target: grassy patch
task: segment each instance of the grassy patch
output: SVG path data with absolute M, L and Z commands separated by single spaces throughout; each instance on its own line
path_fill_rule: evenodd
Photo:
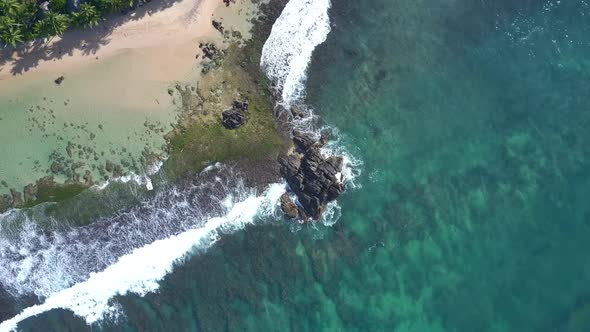
M 208 165 L 229 160 L 248 159 L 254 160 L 269 159 L 274 159 L 281 150 L 285 148 L 285 142 L 276 127 L 272 112 L 272 99 L 266 88 L 266 82 L 261 80 L 262 76 L 258 67 L 253 73 L 251 64 L 252 58 L 245 50 L 233 45 L 228 50 L 222 66 L 224 83 L 238 90 L 241 97 L 249 101 L 248 122 L 240 128 L 231 131 L 222 126 L 221 110 L 212 110 L 216 117 L 215 122 L 195 121 L 185 127 L 178 129 L 169 142 L 170 156 L 163 167 L 167 175 L 176 178 L 190 172 L 200 171 Z

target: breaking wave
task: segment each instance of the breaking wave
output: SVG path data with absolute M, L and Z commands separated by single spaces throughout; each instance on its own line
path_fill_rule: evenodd
M 1 216 L 0 229 L 0 282 L 7 292 L 15 297 L 34 294 L 45 301 L 41 304 L 27 308 L 13 318 L 0 325 L 0 331 L 13 330 L 19 321 L 56 308 L 69 309 L 86 320 L 90 324 L 116 313 L 116 304 L 109 301 L 113 296 L 131 293 L 143 295 L 158 288 L 158 281 L 171 271 L 174 265 L 194 248 L 207 248 L 217 240 L 221 234 L 241 229 L 246 225 L 262 218 L 274 216 L 279 197 L 285 190 L 285 184 L 273 184 L 262 194 L 251 188 L 246 188 L 238 175 L 227 169 L 215 169 L 204 172 L 196 177 L 192 183 L 182 188 L 175 187 L 160 193 L 140 206 L 111 218 L 100 220 L 88 226 L 48 231 L 23 210 L 14 210 Z
M 56 308 L 67 309 L 82 317 L 90 324 L 117 315 L 117 304 L 112 301 L 114 296 L 132 293 L 142 295 L 159 289 L 158 281 L 164 277 L 193 250 L 206 248 L 215 243 L 221 234 L 241 229 L 247 224 L 266 217 L 276 218 L 279 198 L 285 191 L 285 184 L 271 184 L 262 195 L 254 189 L 245 187 L 239 176 L 218 165 L 204 171 L 183 187 L 173 187 L 157 193 L 137 207 L 83 227 L 52 227 L 56 222 L 41 223 L 24 210 L 14 210 L 0 216 L 0 285 L 14 297 L 36 294 L 43 302 L 25 309 L 14 317 L 0 324 L 0 331 L 14 330 L 20 321 Z M 315 48 L 325 41 L 330 30 L 329 8 L 331 0 L 291 0 L 273 26 L 271 34 L 263 48 L 261 64 L 277 92 L 279 104 L 285 112 L 292 106 L 301 108 L 306 116 L 291 121 L 291 125 L 319 136 L 322 129 L 316 123 L 313 110 L 304 104 L 306 72 Z M 343 177 L 348 186 L 354 186 L 354 178 L 360 173 L 360 162 L 347 152 L 336 130 L 330 130 L 338 138 L 322 149 L 324 154 L 340 154 L 344 156 Z M 333 201 L 320 221 L 326 225 L 332 225 L 340 217 L 340 207 Z M 133 181 L 151 187 L 149 176 L 125 178 L 120 181 Z
M 351 154 L 343 143 L 343 138 L 336 128 L 319 126 L 313 109 L 305 103 L 305 92 L 307 77 L 307 71 L 311 61 L 314 50 L 325 41 L 331 30 L 329 12 L 331 5 L 330 0 L 290 0 L 286 6 L 280 16 L 273 25 L 270 35 L 262 49 L 261 66 L 273 85 L 278 100 L 275 109 L 275 115 L 281 120 L 287 122 L 289 127 L 312 135 L 319 139 L 322 133 L 329 133 L 332 139 L 322 150 L 323 155 L 343 155 L 343 165 L 342 178 L 348 189 L 358 187 L 354 180 L 360 175 L 362 162 Z M 336 202 L 327 205 L 326 212 L 320 221 L 329 226 L 334 224 L 340 216 L 340 208 Z M 302 116 L 294 116 L 292 111 L 295 107 Z

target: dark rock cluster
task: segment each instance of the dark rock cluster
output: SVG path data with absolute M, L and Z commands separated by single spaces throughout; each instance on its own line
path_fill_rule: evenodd
M 227 6 L 225 7 L 229 7 L 230 5 L 230 3 L 235 3 L 235 0 L 223 0 L 223 3 Z
M 246 123 L 248 118 L 247 116 L 248 106 L 248 101 L 234 101 L 230 110 L 227 110 L 222 113 L 223 119 L 223 125 L 228 129 L 236 129 Z
M 219 53 L 220 52 L 218 48 L 212 43 L 208 43 L 202 44 L 203 43 L 199 44 L 199 48 L 202 50 L 203 54 L 204 57 L 213 60 Z
M 311 135 L 294 130 L 293 139 L 296 149 L 295 153 L 279 158 L 279 162 L 281 166 L 281 173 L 289 185 L 290 189 L 296 195 L 301 208 L 293 209 L 294 204 L 287 194 L 281 198 L 281 206 L 286 215 L 291 218 L 309 219 L 308 218 L 318 219 L 324 210 L 327 203 L 336 199 L 345 189 L 339 175 L 343 166 L 343 160 L 341 156 L 334 156 L 324 157 L 319 150 L 326 143 L 327 138 L 323 137 L 318 141 Z
M 202 67 L 202 73 L 205 74 L 209 72 L 214 69 L 218 68 L 221 64 L 226 51 L 217 47 L 212 43 L 201 43 L 198 45 L 203 55 L 203 60 Z M 200 55 L 197 53 L 196 58 L 198 59 Z
M 212 24 L 215 29 L 222 33 L 224 32 L 224 28 L 221 22 L 220 21 L 212 20 Z

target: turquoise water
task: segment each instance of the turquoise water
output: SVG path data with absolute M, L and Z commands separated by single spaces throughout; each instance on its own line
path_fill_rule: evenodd
M 280 223 L 248 227 L 245 231 L 225 236 L 208 252 L 195 254 L 164 279 L 158 293 L 141 297 L 133 295 L 116 298 L 126 315 L 116 322 L 107 322 L 93 329 L 136 331 L 335 330 L 358 331 L 590 331 L 590 252 L 590 208 L 586 200 L 590 193 L 590 132 L 590 5 L 583 1 L 535 1 L 333 0 L 332 15 L 333 29 L 326 42 L 315 51 L 308 84 L 308 103 L 316 109 L 325 124 L 337 128 L 347 149 L 363 163 L 358 189 L 350 190 L 339 201 L 343 214 L 336 225 L 298 228 Z M 82 321 L 65 311 L 55 310 L 22 323 L 23 330 L 89 330 Z

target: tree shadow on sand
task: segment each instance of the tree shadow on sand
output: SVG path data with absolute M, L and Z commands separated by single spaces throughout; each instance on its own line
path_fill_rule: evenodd
M 106 45 L 110 42 L 110 37 L 114 29 L 130 21 L 138 21 L 145 17 L 166 9 L 170 7 L 181 0 L 152 0 L 152 1 L 127 12 L 123 14 L 113 14 L 108 16 L 99 26 L 89 29 L 80 30 L 80 29 L 71 30 L 63 34 L 59 40 L 49 43 L 45 40 L 38 40 L 26 43 L 20 46 L 15 50 L 10 47 L 0 50 L 0 70 L 8 63 L 13 62 L 10 72 L 15 75 L 24 73 L 35 67 L 42 61 L 55 61 L 73 55 L 74 51 L 80 50 L 86 56 L 94 54 L 102 47 Z

